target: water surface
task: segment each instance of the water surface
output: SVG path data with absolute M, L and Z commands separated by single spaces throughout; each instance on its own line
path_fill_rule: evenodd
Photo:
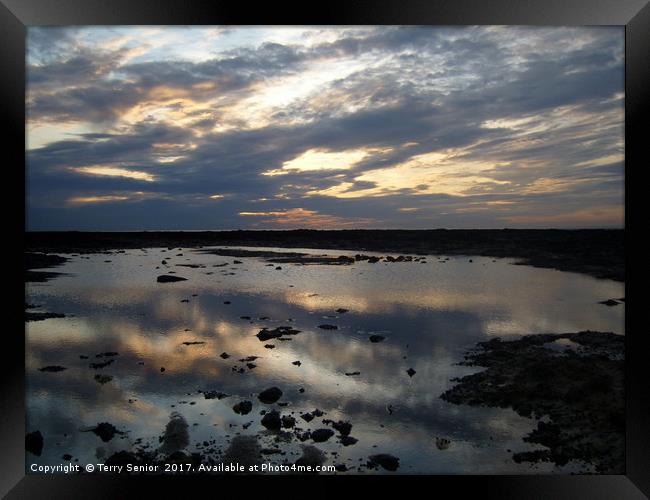
M 474 344 L 492 337 L 598 330 L 624 334 L 624 304 L 610 308 L 597 302 L 624 296 L 624 284 L 577 274 L 511 264 L 514 260 L 463 256 L 428 256 L 426 262 L 358 263 L 351 265 L 268 264 L 264 259 L 216 256 L 195 250 L 161 248 L 75 256 L 57 270 L 65 274 L 49 282 L 28 284 L 26 301 L 42 311 L 65 313 L 67 317 L 26 323 L 27 429 L 42 432 L 46 443 L 41 457 L 27 456 L 27 463 L 58 465 L 66 453 L 83 463 L 97 463 L 115 452 L 147 445 L 154 450 L 173 411 L 183 415 L 189 425 L 190 443 L 185 451 L 225 450 L 234 435 L 257 435 L 263 447 L 280 447 L 286 455 L 269 455 L 268 461 L 293 463 L 301 453 L 300 440 L 280 440 L 260 425 L 260 411 L 274 408 L 297 418 L 297 425 L 306 431 L 329 427 L 321 419 L 350 421 L 357 444 L 343 447 L 336 437 L 314 445 L 327 453 L 327 464 L 362 465 L 371 454 L 389 453 L 400 458 L 400 473 L 525 473 L 585 471 L 584 464 L 515 464 L 511 453 L 535 449 L 520 439 L 537 424 L 506 409 L 455 406 L 438 397 L 455 383 L 449 380 L 478 370 L 456 364 Z M 285 325 L 301 330 L 288 341 L 260 341 L 256 336 L 260 329 Z M 86 428 L 107 421 L 126 433 L 105 443 Z M 259 403 L 256 394 L 272 385 L 282 388 L 284 407 Z M 249 415 L 236 415 L 231 407 L 242 399 L 254 402 Z M 88 364 L 109 360 L 96 354 L 118 352 L 110 366 L 93 370 Z M 156 283 L 157 276 L 171 272 L 188 280 L 174 283 Z M 331 255 L 355 255 L 331 250 L 268 249 Z M 231 394 L 225 399 L 205 399 L 201 392 L 213 389 Z M 298 416 L 318 408 L 326 414 L 307 423 Z M 67 370 L 48 374 L 37 369 L 50 365 L 64 365 Z M 253 370 L 237 360 L 258 355 Z M 113 378 L 102 385 L 93 378 L 99 373 Z M 383 343 L 369 342 L 372 334 L 385 336 Z M 320 324 L 336 325 L 338 330 L 321 330 Z M 449 439 L 448 448 L 435 438 Z

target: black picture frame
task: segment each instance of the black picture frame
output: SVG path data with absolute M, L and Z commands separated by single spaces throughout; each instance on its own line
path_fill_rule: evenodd
M 647 164 L 645 128 L 650 91 L 650 7 L 647 0 L 491 0 L 428 1 L 424 0 L 330 1 L 314 5 L 306 2 L 299 5 L 212 0 L 0 0 L 0 114 L 6 126 L 3 160 L 5 170 L 17 173 L 25 158 L 25 36 L 27 27 L 37 25 L 204 25 L 213 24 L 238 25 L 417 24 L 440 25 L 488 24 L 543 25 L 624 25 L 626 37 L 625 132 L 626 165 L 625 186 L 626 288 L 640 286 L 643 274 L 632 266 L 633 242 L 630 235 L 643 229 L 644 214 L 632 210 L 632 201 L 643 199 L 640 172 Z M 489 476 L 261 477 L 266 488 L 318 481 L 319 486 L 347 487 L 353 482 L 362 481 L 365 487 L 384 487 L 387 481 L 415 482 L 414 488 L 426 487 L 431 493 L 453 487 L 455 496 L 470 492 L 478 495 L 499 498 L 542 498 L 603 499 L 644 498 L 650 494 L 650 379 L 644 357 L 648 352 L 647 331 L 630 328 L 642 297 L 626 290 L 626 474 L 619 476 Z M 24 348 L 23 297 L 12 293 L 11 306 L 16 313 L 3 336 L 0 414 L 0 494 L 10 498 L 122 498 L 130 496 L 136 487 L 163 487 L 167 495 L 182 494 L 201 483 L 249 486 L 251 477 L 189 477 L 45 476 L 25 475 L 25 413 Z M 6 212 L 11 217 L 4 220 L 16 234 L 13 242 L 24 241 L 25 215 L 16 201 Z M 20 195 L 26 179 L 18 173 L 4 188 Z M 25 288 L 21 265 L 12 282 L 16 290 Z M 15 263 L 23 258 L 24 245 L 15 245 Z

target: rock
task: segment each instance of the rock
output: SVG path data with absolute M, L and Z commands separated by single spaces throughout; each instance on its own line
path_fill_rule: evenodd
M 275 403 L 278 399 L 279 400 L 283 393 L 279 388 L 275 387 L 270 388 L 265 390 L 261 392 L 258 396 L 258 398 L 262 403 L 269 404 Z
M 100 437 L 103 442 L 108 442 L 113 438 L 115 434 L 123 434 L 115 428 L 112 424 L 105 422 L 98 424 L 95 428 L 91 429 L 93 433 Z
M 311 432 L 311 437 L 314 442 L 323 442 L 327 441 L 330 437 L 334 435 L 334 433 L 331 429 L 323 428 L 324 429 L 319 429 Z
M 268 349 L 274 349 L 275 347 L 275 345 L 271 344 L 265 344 L 264 347 Z
M 342 436 L 346 436 L 350 434 L 352 426 L 353 425 L 348 422 L 342 421 L 337 421 L 339 422 L 334 422 L 332 423 L 332 427 L 339 432 Z
M 369 338 L 370 342 L 374 343 L 378 343 L 383 341 L 384 339 L 385 341 L 385 337 L 380 335 L 371 335 Z
M 100 374 L 96 374 L 94 378 L 95 381 L 103 385 L 104 384 L 111 381 L 114 378 L 111 376 Z
M 246 365 L 250 370 L 254 369 L 257 365 L 256 365 L 253 363 L 247 363 Z
M 188 345 L 186 346 L 195 345 L 199 345 L 207 343 L 203 341 L 188 341 L 186 342 L 182 342 L 183 345 Z
M 62 459 L 66 461 L 71 461 L 73 457 L 69 454 L 64 454 L 63 456 L 62 454 Z
M 161 373 L 165 371 L 165 368 L 163 367 L 161 367 L 160 370 Z
M 317 467 L 325 463 L 326 457 L 324 452 L 313 446 L 307 445 L 301 445 L 303 452 L 302 456 L 294 464 L 298 466 L 309 467 L 313 470 Z
M 189 445 L 189 435 L 187 422 L 183 416 L 175 412 L 170 415 L 170 420 L 166 425 L 164 433 L 161 439 L 162 444 L 158 451 L 171 456 L 167 459 L 173 459 L 171 455 L 185 448 Z
M 394 471 L 398 469 L 399 465 L 399 458 L 393 456 L 389 454 L 378 454 L 376 455 L 369 456 L 369 462 L 374 466 L 380 466 L 386 470 L 390 471 Z
M 46 372 L 59 372 L 67 369 L 68 368 L 62 366 L 56 365 L 49 365 L 51 366 L 46 366 L 39 369 L 39 371 Z
M 407 371 L 407 374 L 411 377 L 413 377 L 416 372 L 413 368 L 409 368 Z
M 60 313 L 42 312 L 25 312 L 25 321 L 29 322 L 32 321 L 41 321 L 52 318 L 64 318 L 65 314 Z
M 318 328 L 319 328 L 327 330 L 337 330 L 338 328 L 338 326 L 329 324 L 323 324 L 318 326 Z
M 336 312 L 340 314 L 346 313 L 350 310 L 343 308 L 339 308 L 335 310 L 337 311 Z
M 218 391 L 205 391 L 203 394 L 205 399 L 216 399 L 220 400 L 229 396 L 228 394 Z
M 188 279 L 178 276 L 162 275 L 157 277 L 157 282 L 162 283 L 167 283 L 171 282 L 184 281 Z
M 607 299 L 609 300 L 602 301 L 598 303 L 601 304 L 609 306 L 614 306 L 619 305 L 619 301 L 618 303 L 617 301 L 612 299 Z
M 281 430 L 282 423 L 279 412 L 273 409 L 273 411 L 266 413 L 262 419 L 261 424 L 266 428 L 270 430 Z
M 228 353 L 224 352 L 219 356 L 223 359 L 227 359 L 231 356 Z
M 437 436 L 435 440 L 436 446 L 439 450 L 445 450 L 449 448 L 451 442 L 449 439 L 438 437 Z
M 228 305 L 232 304 L 231 303 L 231 301 L 224 301 L 223 304 Z
M 284 335 L 295 335 L 301 332 L 288 326 L 281 326 L 269 331 L 267 328 L 264 328 L 258 332 L 257 337 L 260 341 L 267 341 L 273 339 L 278 339 Z
M 43 436 L 39 430 L 26 434 L 25 441 L 25 450 L 37 456 L 41 456 L 42 451 L 44 443 Z
M 254 361 L 260 357 L 257 356 L 248 356 L 248 357 L 240 359 L 238 360 L 241 362 L 250 362 Z
M 250 401 L 241 401 L 233 406 L 233 411 L 238 414 L 243 415 L 249 414 L 252 409 L 252 402 Z
M 290 428 L 294 427 L 296 422 L 295 418 L 289 415 L 284 415 L 286 416 L 282 416 L 281 421 L 282 419 L 282 426 L 285 428 Z
M 309 422 L 313 420 L 315 416 L 310 413 L 306 413 L 301 415 L 301 418 L 307 422 Z
M 359 441 L 355 438 L 350 436 L 345 435 L 340 438 L 340 441 L 343 446 L 348 446 L 356 444 Z
M 296 366 L 301 366 L 301 362 L 299 361 L 295 361 L 291 363 Z
M 360 372 L 358 371 L 354 371 L 356 372 L 346 372 L 345 375 L 348 376 L 355 376 L 360 375 Z
M 100 369 L 105 367 L 113 363 L 115 361 L 112 359 L 109 360 L 104 362 L 97 363 L 93 363 L 89 364 L 89 367 L 95 369 Z

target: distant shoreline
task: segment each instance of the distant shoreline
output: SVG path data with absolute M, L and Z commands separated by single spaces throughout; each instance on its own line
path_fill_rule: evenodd
M 269 230 L 193 231 L 93 232 L 25 232 L 26 252 L 61 253 L 95 253 L 118 249 L 164 247 L 238 246 L 296 248 L 316 248 L 352 251 L 368 251 L 420 255 L 472 255 L 502 258 L 507 257 L 519 259 L 521 264 L 586 274 L 597 278 L 625 281 L 624 229 L 586 229 L 576 230 L 542 229 L 506 229 L 494 230 L 472 229 L 398 230 L 313 230 L 301 229 L 277 231 Z

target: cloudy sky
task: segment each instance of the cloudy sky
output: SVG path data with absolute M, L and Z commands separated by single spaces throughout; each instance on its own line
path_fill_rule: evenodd
M 29 230 L 87 230 L 288 228 L 385 228 L 622 227 L 624 206 L 624 27 L 554 28 L 518 27 L 128 27 L 28 28 L 27 80 L 27 224 Z

